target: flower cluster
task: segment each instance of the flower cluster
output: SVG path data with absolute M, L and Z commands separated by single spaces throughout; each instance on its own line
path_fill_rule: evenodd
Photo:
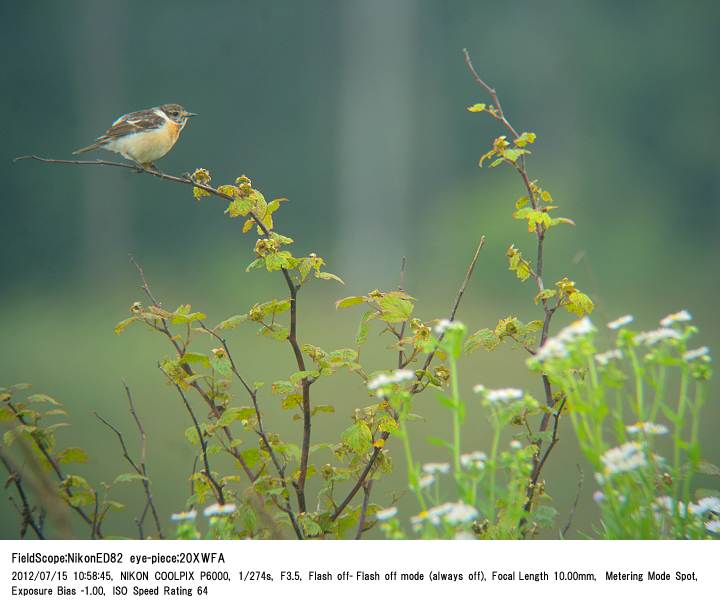
M 600 353 L 595 355 L 595 359 L 598 364 L 602 366 L 606 366 L 610 361 L 617 359 L 623 359 L 623 354 L 621 350 L 615 349 Z
M 482 385 L 476 385 L 473 389 L 474 392 L 478 394 L 483 394 L 489 404 L 494 405 L 501 403 L 510 403 L 522 399 L 524 394 L 523 390 L 514 388 L 505 388 L 492 390 L 488 390 Z
M 486 453 L 482 451 L 473 451 L 473 452 L 460 455 L 460 462 L 462 467 L 466 469 L 472 469 L 481 470 L 485 468 L 487 457 Z
M 389 386 L 398 384 L 407 381 L 415 380 L 416 377 L 414 371 L 403 369 L 399 369 L 389 374 L 381 373 L 377 375 L 367 383 L 367 387 L 369 390 L 377 393 L 378 397 L 384 397 L 385 393 L 385 388 Z
M 439 336 L 443 336 L 448 330 L 460 330 L 466 327 L 460 322 L 447 319 L 440 319 L 436 324 L 432 330 Z
M 643 433 L 645 435 L 663 435 L 668 433 L 668 428 L 664 425 L 651 422 L 639 422 L 626 427 L 627 432 L 632 435 Z
M 549 338 L 539 350 L 536 355 L 529 359 L 530 363 L 536 362 L 541 363 L 552 359 L 565 358 L 569 353 L 568 348 L 580 338 L 596 332 L 596 328 L 588 317 L 584 317 L 561 330 L 555 337 Z
M 473 521 L 477 518 L 479 513 L 476 508 L 461 501 L 453 503 L 448 502 L 432 508 L 415 516 L 411 517 L 411 525 L 415 531 L 420 530 L 425 522 L 429 522 L 437 527 L 442 522 L 452 525 L 465 524 Z
M 683 355 L 683 359 L 686 361 L 692 361 L 698 359 L 702 359 L 709 362 L 710 356 L 709 358 L 710 351 L 707 345 L 699 348 L 685 352 Z
M 610 330 L 617 330 L 624 326 L 628 325 L 634 321 L 634 317 L 631 315 L 624 315 L 608 323 L 607 326 Z
M 236 508 L 235 504 L 223 504 L 215 503 L 205 508 L 203 513 L 207 517 L 223 516 L 231 514 L 235 512 Z
M 642 445 L 636 442 L 628 442 L 618 447 L 614 447 L 605 452 L 600 458 L 605 467 L 604 472 L 607 477 L 618 473 L 628 472 L 643 467 L 647 466 L 647 459 Z
M 675 339 L 679 339 L 682 337 L 681 333 L 673 328 L 668 328 L 665 327 L 654 330 L 640 333 L 635 336 L 633 340 L 635 345 L 644 345 L 649 347 L 666 340 Z
M 687 310 L 682 310 L 676 313 L 668 315 L 659 322 L 661 327 L 667 328 L 678 322 L 688 322 L 692 320 L 692 316 Z

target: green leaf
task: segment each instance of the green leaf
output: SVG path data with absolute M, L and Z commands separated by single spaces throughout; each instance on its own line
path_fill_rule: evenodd
M 311 413 L 312 416 L 319 413 L 335 413 L 335 408 L 331 405 L 320 405 L 312 408 Z
M 215 330 L 219 330 L 232 329 L 236 327 L 240 324 L 248 320 L 248 314 L 243 314 L 241 315 L 235 315 L 219 323 L 215 328 Z
M 371 449 L 372 445 L 372 432 L 365 421 L 358 421 L 343 432 L 341 436 L 342 441 L 354 452 L 359 454 L 363 454 Z
M 534 299 L 535 304 L 539 304 L 540 301 L 544 301 L 554 297 L 557 295 L 557 290 L 553 289 L 543 289 L 537 293 Z
M 485 112 L 486 108 L 487 107 L 485 103 L 477 103 L 473 105 L 468 107 L 467 106 L 467 110 L 472 113 Z
M 496 336 L 494 331 L 488 328 L 483 328 L 469 336 L 465 343 L 465 349 L 467 353 L 471 353 L 480 348 L 490 351 L 494 349 L 500 344 L 500 340 Z
M 362 296 L 349 296 L 336 301 L 335 305 L 337 309 L 346 308 L 354 306 L 358 304 L 362 304 L 366 301 L 366 297 Z
M 190 352 L 186 352 L 179 360 L 179 364 L 199 364 L 210 369 L 211 365 L 208 355 L 202 353 Z
M 568 299 L 564 306 L 568 311 L 574 313 L 580 317 L 591 314 L 595 306 L 594 305 L 593 301 L 585 294 L 579 291 L 575 291 L 567 296 Z
M 225 410 L 218 420 L 217 425 L 221 427 L 227 427 L 233 422 L 239 420 L 247 420 L 255 416 L 255 412 L 253 408 L 247 407 L 233 407 Z M 194 427 L 190 429 L 194 429 Z
M 139 319 L 136 317 L 130 317 L 120 322 L 115 326 L 114 331 L 115 334 L 119 334 L 127 327 L 134 322 Z
M 414 306 L 410 299 L 406 294 L 399 292 L 391 292 L 383 295 L 379 300 L 378 304 L 381 310 L 380 318 L 388 322 L 393 323 L 405 321 L 409 319 L 412 313 Z
M 324 280 L 333 280 L 338 282 L 344 285 L 344 281 L 338 276 L 328 272 L 318 271 L 314 274 L 316 278 Z
M 149 480 L 147 477 L 136 473 L 125 473 L 119 475 L 115 478 L 114 483 L 122 483 L 131 482 L 139 480 Z
M 368 331 L 369 331 L 368 321 L 375 318 L 377 316 L 377 312 L 371 310 L 364 313 L 362 317 L 356 334 L 355 341 L 357 345 L 363 345 L 367 340 Z
M 88 462 L 89 458 L 86 452 L 82 448 L 74 447 L 68 447 L 57 454 L 57 460 L 61 463 L 65 464 L 72 463 L 84 463 Z
M 59 406 L 62 404 L 50 396 L 42 393 L 37 393 L 39 394 L 34 394 L 27 397 L 27 401 L 31 403 L 49 403 L 55 406 Z

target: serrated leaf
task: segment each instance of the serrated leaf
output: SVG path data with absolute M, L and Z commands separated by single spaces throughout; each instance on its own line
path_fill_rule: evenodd
M 136 317 L 131 317 L 126 319 L 125 319 L 120 322 L 115 326 L 114 331 L 115 334 L 119 334 L 127 327 L 134 322 L 139 319 Z
M 85 463 L 89 461 L 89 458 L 87 454 L 82 448 L 76 447 L 68 447 L 58 453 L 57 458 L 59 462 L 64 464 L 73 463 Z
M 349 296 L 336 301 L 335 305 L 337 309 L 346 308 L 354 306 L 366 302 L 366 297 L 362 296 Z
M 115 478 L 114 483 L 126 483 L 135 481 L 140 480 L 149 480 L 147 477 L 136 473 L 125 473 L 119 475 Z
M 248 319 L 248 314 L 243 314 L 241 315 L 234 315 L 227 319 L 219 323 L 215 328 L 217 330 L 233 329 Z

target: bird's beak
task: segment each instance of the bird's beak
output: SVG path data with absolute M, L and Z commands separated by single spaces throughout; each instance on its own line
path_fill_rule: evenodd
M 198 114 L 197 113 L 189 112 L 186 111 L 185 114 L 186 117 L 191 117 L 198 116 Z

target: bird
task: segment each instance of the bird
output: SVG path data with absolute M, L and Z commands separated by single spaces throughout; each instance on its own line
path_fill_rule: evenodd
M 172 103 L 122 115 L 113 122 L 109 129 L 92 144 L 74 151 L 72 155 L 76 155 L 103 148 L 119 154 L 138 165 L 140 169 L 158 169 L 153 163 L 166 155 L 176 143 L 189 118 L 198 115 L 184 109 L 181 105 Z

